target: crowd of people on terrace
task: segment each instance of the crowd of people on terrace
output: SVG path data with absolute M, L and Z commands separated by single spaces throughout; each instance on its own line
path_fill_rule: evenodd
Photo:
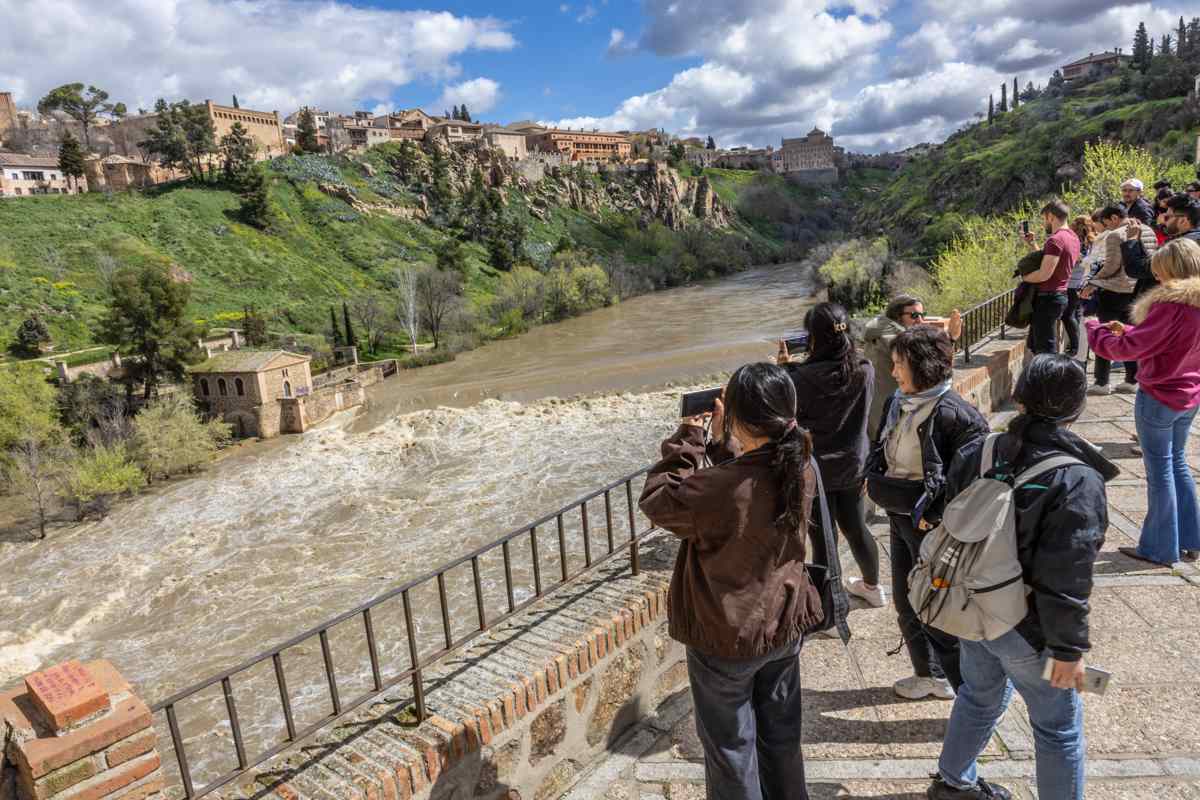
M 900 698 L 953 700 L 937 772 L 927 793 L 931 800 L 1009 798 L 1010 791 L 981 777 L 976 763 L 1016 690 L 1025 700 L 1035 741 L 1038 797 L 1083 800 L 1085 766 L 1083 707 L 1093 570 L 1108 528 L 1106 484 L 1120 474 L 1117 465 L 1069 428 L 1084 412 L 1088 397 L 1108 395 L 1111 361 L 1123 363 L 1125 382 L 1115 391 L 1136 394 L 1133 413 L 1146 475 L 1150 508 L 1137 547 L 1120 549 L 1132 558 L 1166 565 L 1200 556 L 1200 510 L 1184 447 L 1200 403 L 1200 183 L 1178 194 L 1161 185 L 1152 205 L 1140 180 L 1124 183 L 1120 200 L 1078 218 L 1060 201 L 1042 208 L 1045 239 L 1024 233 L 1037 265 L 1020 279 L 1035 290 L 1026 361 L 1013 393 L 1019 414 L 999 432 L 953 387 L 954 342 L 963 328 L 957 312 L 942 326 L 931 326 L 917 297 L 897 296 L 856 343 L 846 309 L 826 301 L 809 310 L 804 320 L 810 349 L 799 359 L 782 344 L 774 362 L 746 364 L 733 374 L 711 414 L 688 417 L 662 445 L 662 460 L 651 469 L 639 504 L 651 521 L 682 539 L 670 589 L 670 633 L 686 647 L 697 731 L 705 753 L 708 797 L 717 800 L 808 799 L 801 745 L 801 646 L 807 637 L 835 629 L 846 639 L 848 594 L 875 608 L 893 603 L 912 673 L 892 686 Z M 972 505 L 988 481 L 1001 483 L 1014 511 L 1013 523 L 984 533 L 1011 549 L 1023 599 L 1015 617 L 989 634 L 957 636 L 914 597 L 954 591 L 954 581 L 913 576 L 969 574 L 982 550 L 930 548 L 981 522 Z M 889 522 L 890 592 L 882 584 L 879 547 L 868 527 L 867 498 Z M 844 538 L 861 575 L 840 581 L 835 533 Z M 1000 585 L 967 587 L 962 611 Z M 1096 362 L 1091 386 L 1080 352 L 1084 339 Z M 1059 352 L 1059 326 L 1065 330 L 1065 352 Z

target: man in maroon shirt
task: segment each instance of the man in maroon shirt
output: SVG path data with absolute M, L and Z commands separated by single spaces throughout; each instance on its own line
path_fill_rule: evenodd
M 1041 213 L 1048 238 L 1042 247 L 1043 257 L 1040 268 L 1024 276 L 1023 281 L 1037 285 L 1033 316 L 1028 339 L 1028 347 L 1033 354 L 1057 352 L 1057 323 L 1068 303 L 1067 290 L 1069 278 L 1075 264 L 1080 257 L 1080 241 L 1068 224 L 1071 209 L 1060 201 L 1052 201 L 1043 208 Z M 1038 249 L 1033 234 L 1027 233 L 1025 239 L 1031 250 Z

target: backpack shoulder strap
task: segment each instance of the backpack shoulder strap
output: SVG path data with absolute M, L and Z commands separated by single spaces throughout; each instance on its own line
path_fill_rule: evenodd
M 980 465 L 979 477 L 984 477 L 994 466 L 996 444 L 1002 435 L 1001 433 L 991 433 L 985 439 L 982 450 Z
M 1076 464 L 1084 465 L 1079 459 L 1068 455 L 1061 455 L 1047 458 L 1036 463 L 1015 477 L 1013 483 L 1014 489 L 1051 470 Z

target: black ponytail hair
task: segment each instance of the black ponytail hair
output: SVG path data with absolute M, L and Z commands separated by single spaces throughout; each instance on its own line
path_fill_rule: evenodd
M 810 336 L 807 362 L 836 362 L 838 366 L 838 378 L 848 382 L 857 370 L 857 355 L 850 331 L 850 318 L 844 307 L 836 303 L 822 302 L 810 309 L 805 316 L 804 325 Z
M 812 447 L 809 433 L 796 425 L 797 398 L 794 384 L 786 371 L 771 363 L 754 363 L 742 366 L 734 372 L 725 390 L 724 437 L 730 437 L 734 420 L 752 435 L 770 437 L 774 448 L 773 467 L 782 487 L 782 510 L 775 522 L 789 534 L 805 535 L 809 510 L 805 505 L 805 471 L 811 459 Z
M 1033 421 L 1043 421 L 1058 425 L 1072 422 L 1082 415 L 1086 404 L 1087 374 L 1078 361 L 1065 354 L 1037 354 L 1028 364 L 1018 378 L 1012 397 L 1024 408 L 1023 412 L 1009 424 L 1009 432 L 1019 439 L 1023 439 L 1026 430 Z

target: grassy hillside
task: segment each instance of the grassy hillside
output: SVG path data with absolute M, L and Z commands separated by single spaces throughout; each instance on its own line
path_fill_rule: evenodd
M 1085 143 L 1108 139 L 1143 147 L 1165 162 L 1191 162 L 1200 125 L 1200 108 L 1183 96 L 1145 101 L 1115 74 L 1103 80 L 1067 90 L 1060 96 L 1045 95 L 1005 114 L 998 114 L 992 124 L 981 122 L 955 134 L 929 154 L 908 164 L 880 194 L 868 201 L 859 220 L 868 228 L 883 231 L 916 259 L 928 260 L 960 230 L 964 216 L 1002 212 L 1018 207 L 1023 201 L 1062 192 L 1080 176 Z
M 192 308 L 201 325 L 220 326 L 238 321 L 246 304 L 259 307 L 272 330 L 320 334 L 326 327 L 329 305 L 364 291 L 386 291 L 387 279 L 400 264 L 435 262 L 435 250 L 451 235 L 461 235 L 441 219 L 408 219 L 420 202 L 412 182 L 401 181 L 388 171 L 390 154 L 385 147 L 361 160 L 316 156 L 290 157 L 271 164 L 271 198 L 278 222 L 269 233 L 241 223 L 238 196 L 219 186 L 176 185 L 145 192 L 36 197 L 0 203 L 0 317 L 6 321 L 0 344 L 7 351 L 18 321 L 36 313 L 49 324 L 57 353 L 96 343 L 96 324 L 104 310 L 107 275 L 120 266 L 159 263 L 187 273 L 192 279 Z M 677 232 L 610 210 L 579 211 L 564 203 L 553 204 L 540 219 L 531 212 L 532 195 L 547 185 L 523 190 L 512 185 L 506 192 L 507 211 L 527 225 L 526 250 L 545 255 L 564 238 L 597 257 L 622 256 L 636 269 L 694 245 L 704 231 Z M 789 236 L 774 221 L 735 215 L 733 227 L 708 239 L 739 242 L 751 259 L 782 258 Z M 806 198 L 779 178 L 712 170 L 711 180 L 718 195 L 735 210 L 752 187 L 799 206 Z M 467 241 L 467 293 L 477 311 L 486 306 L 500 278 L 481 244 Z M 601 176 L 581 175 L 582 188 L 600 197 L 610 190 Z M 358 208 L 339 194 L 349 189 Z

